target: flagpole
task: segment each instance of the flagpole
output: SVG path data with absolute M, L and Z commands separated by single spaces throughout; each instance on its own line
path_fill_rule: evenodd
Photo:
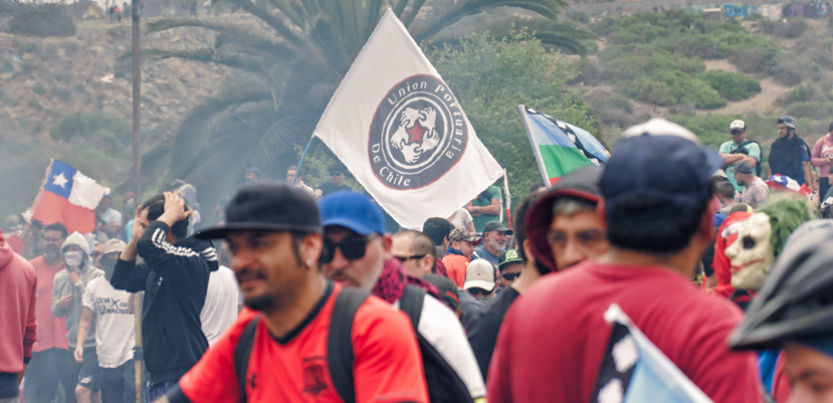
M 131 12 L 132 16 L 132 111 L 133 157 L 133 170 L 134 206 L 141 206 L 141 187 L 140 168 L 141 164 L 140 133 L 141 80 L 140 59 L 140 35 L 139 0 L 132 0 Z M 141 293 L 133 294 L 134 302 L 135 345 L 138 351 L 142 351 L 142 306 Z M 143 356 L 138 358 L 134 357 L 135 373 L 135 402 L 143 403 L 143 392 L 144 388 L 143 381 Z
M 544 165 L 539 146 L 530 127 L 531 123 L 530 121 L 524 105 L 519 105 L 519 111 L 522 117 L 523 122 L 529 138 L 533 152 L 536 157 L 536 161 L 538 165 L 544 182 L 546 187 L 550 188 L 551 184 L 547 173 Z
M 294 185 L 299 175 L 300 175 L 301 169 L 305 160 L 305 158 L 315 138 L 315 136 L 311 136 L 310 140 L 306 146 L 304 151 L 299 162 L 298 167 L 294 176 L 292 180 L 291 185 L 295 186 Z
M 507 226 L 511 229 L 512 228 L 511 205 L 511 196 L 508 183 L 508 175 L 506 167 L 506 161 L 504 158 L 503 163 L 504 190 L 504 197 L 506 201 L 505 209 Z

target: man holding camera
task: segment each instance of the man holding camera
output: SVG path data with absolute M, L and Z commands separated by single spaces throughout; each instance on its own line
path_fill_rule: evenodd
M 730 125 L 730 131 L 732 140 L 722 144 L 719 149 L 719 153 L 723 160 L 723 167 L 730 181 L 738 192 L 742 192 L 744 187 L 738 184 L 735 178 L 735 166 L 742 161 L 747 161 L 754 169 L 756 174 L 760 176 L 760 164 L 762 157 L 762 152 L 760 144 L 755 141 L 747 140 L 747 132 L 745 122 L 739 119 L 733 121 Z

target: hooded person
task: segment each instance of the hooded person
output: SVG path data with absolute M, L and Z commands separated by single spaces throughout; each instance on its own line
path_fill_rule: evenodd
M 82 297 L 88 285 L 96 278 L 105 276 L 103 271 L 90 265 L 90 245 L 85 236 L 77 232 L 73 232 L 66 239 L 61 248 L 61 253 L 66 269 L 57 273 L 53 281 L 52 304 L 52 312 L 55 317 L 66 317 L 67 339 L 70 351 L 76 350 L 77 344 L 82 346 L 83 363 L 78 369 L 78 384 L 75 390 L 76 398 L 80 401 L 89 401 L 89 396 L 99 390 L 100 386 L 98 380 L 98 361 L 96 353 L 95 331 L 89 331 L 83 340 L 77 340 L 79 326 L 83 312 Z M 70 303 L 64 303 L 68 298 Z
M 771 200 L 759 208 L 755 213 L 739 212 L 732 213 L 723 223 L 718 231 L 715 243 L 714 271 L 718 284 L 709 291 L 733 301 L 743 309 L 747 308 L 756 291 L 760 287 L 791 233 L 803 223 L 815 217 L 813 209 L 805 199 L 785 194 L 773 196 Z
M 782 116 L 778 121 L 779 138 L 775 140 L 771 146 L 768 161 L 768 173 L 767 177 L 774 175 L 781 175 L 793 178 L 799 185 L 806 184 L 812 191 L 813 185 L 810 173 L 810 150 L 805 141 L 796 134 L 796 122 L 794 118 L 790 116 Z
M 543 274 L 568 268 L 585 260 L 599 256 L 608 251 L 609 245 L 605 237 L 605 227 L 595 210 L 602 197 L 597 184 L 604 170 L 597 166 L 589 166 L 577 170 L 564 177 L 547 192 L 540 196 L 529 211 L 525 223 L 526 236 L 529 241 L 537 266 Z M 562 217 L 567 220 L 556 220 Z

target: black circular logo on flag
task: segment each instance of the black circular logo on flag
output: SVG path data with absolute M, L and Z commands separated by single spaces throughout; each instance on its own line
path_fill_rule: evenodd
M 370 127 L 369 146 L 370 160 L 374 174 L 386 187 L 403 190 L 420 188 L 435 182 L 453 167 L 460 159 L 467 145 L 468 135 L 466 121 L 454 95 L 439 78 L 428 75 L 417 75 L 408 78 L 392 88 L 378 106 Z

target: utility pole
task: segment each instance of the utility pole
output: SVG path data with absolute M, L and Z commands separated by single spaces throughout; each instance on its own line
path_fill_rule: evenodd
M 139 11 L 140 7 L 139 0 L 132 0 L 131 10 L 132 20 L 132 81 L 133 87 L 132 110 L 133 150 L 133 175 L 134 203 L 137 208 L 141 205 L 141 183 L 140 170 L 141 164 L 140 131 L 141 82 L 140 59 L 140 16 Z M 133 295 L 134 301 L 134 315 L 136 347 L 138 351 L 142 351 L 142 297 L 140 292 Z M 143 354 L 135 358 L 136 403 L 142 403 L 144 387 Z

